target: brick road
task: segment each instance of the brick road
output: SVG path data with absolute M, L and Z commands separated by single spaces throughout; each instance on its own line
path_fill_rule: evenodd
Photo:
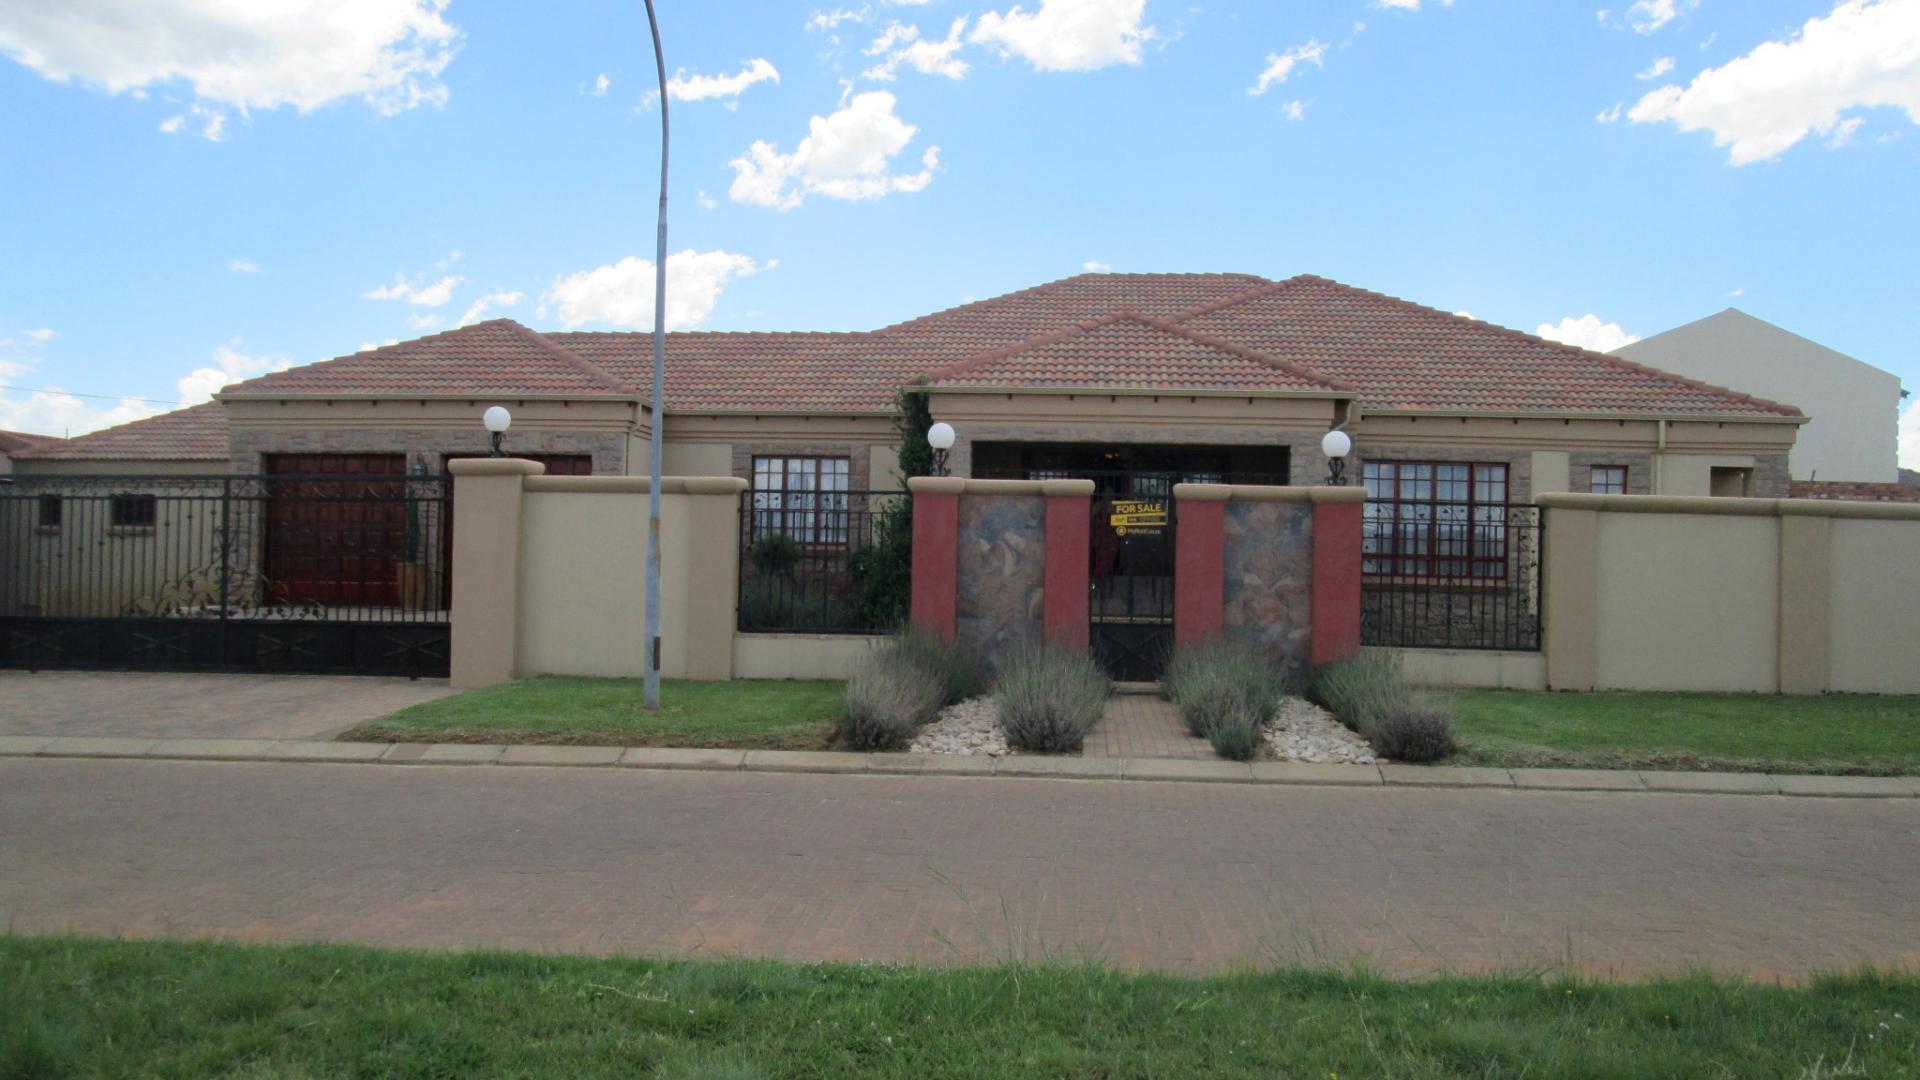
M 744 773 L 0 759 L 0 919 L 17 934 L 58 931 L 337 940 L 387 945 L 945 962 L 1023 956 L 1098 957 L 1122 966 L 1193 970 L 1292 962 L 1366 962 L 1399 973 L 1571 963 L 1594 973 L 1629 975 L 1697 967 L 1789 977 L 1863 962 L 1920 965 L 1920 801 L 1464 790 L 1406 790 Z
M 310 737 L 336 732 L 408 706 L 455 693 L 444 679 L 280 675 L 57 671 L 0 671 L 0 734 L 177 738 L 245 737 L 250 738 Z

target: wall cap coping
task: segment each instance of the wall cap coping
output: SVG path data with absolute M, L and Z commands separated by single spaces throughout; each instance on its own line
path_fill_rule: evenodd
M 525 480 L 525 490 L 532 492 L 617 494 L 648 494 L 651 489 L 651 478 L 643 476 L 546 476 L 534 475 Z M 748 481 L 735 477 L 682 477 L 668 476 L 662 478 L 661 494 L 688 495 L 738 495 L 747 489 Z
M 1649 513 L 1771 517 L 1799 516 L 1810 517 L 1892 520 L 1920 520 L 1920 504 L 1901 504 L 1810 499 L 1770 499 L 1693 496 L 1627 495 L 1597 495 L 1589 493 L 1541 493 L 1535 497 L 1538 504 L 1546 508 L 1623 513 Z
M 1195 502 L 1224 502 L 1337 503 L 1360 503 L 1366 500 L 1365 489 L 1355 487 L 1248 485 L 1181 483 L 1173 486 L 1174 499 Z
M 1095 482 L 1090 479 L 1051 479 L 1041 481 L 1043 495 L 1051 496 L 1090 497 L 1095 491 Z
M 539 476 L 545 473 L 545 464 L 536 461 L 514 458 L 456 458 L 448 462 L 449 472 L 456 476 Z

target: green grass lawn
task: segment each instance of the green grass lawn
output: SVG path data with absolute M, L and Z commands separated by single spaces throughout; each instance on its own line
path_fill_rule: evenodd
M 663 746 L 771 749 L 823 749 L 831 746 L 840 709 L 842 683 L 829 681 L 662 681 L 660 712 L 643 708 L 641 680 L 561 677 L 545 677 L 487 687 L 416 705 L 349 730 L 339 737 L 350 740 Z
M 862 1076 L 1641 1077 L 1912 1077 L 1920 1074 L 1920 979 L 1874 974 L 1827 978 L 1798 989 L 1691 977 L 1629 986 L 1526 976 L 1397 982 L 1367 975 L 1295 971 L 1198 979 L 1120 974 L 1093 967 L 1012 967 L 939 970 L 736 961 L 656 961 L 520 955 L 404 953 L 340 947 L 0 938 L 0 1076 L 646 1076 L 697 1078 Z
M 1498 691 L 1463 691 L 1446 695 L 1455 707 L 1458 750 L 1445 764 L 1755 771 L 1876 775 L 1920 773 L 1920 698 L 1835 695 L 1816 697 L 1672 693 L 1541 693 Z

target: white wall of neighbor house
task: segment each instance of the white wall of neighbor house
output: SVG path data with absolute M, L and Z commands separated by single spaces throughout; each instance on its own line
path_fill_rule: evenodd
M 1899 377 L 1733 308 L 1615 350 L 1621 358 L 1798 407 L 1811 418 L 1790 452 L 1791 478 L 1889 483 L 1896 481 L 1897 429 L 1901 387 Z

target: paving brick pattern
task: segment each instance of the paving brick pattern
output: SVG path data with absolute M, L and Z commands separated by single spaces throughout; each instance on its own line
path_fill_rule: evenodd
M 1920 799 L 1856 800 L 1679 794 L 1327 787 L 592 769 L 0 759 L 0 919 L 13 931 L 350 941 L 384 945 L 932 962 L 1091 955 L 1122 966 L 1195 971 L 1289 962 L 1367 962 L 1401 973 L 1567 963 L 1612 976 L 1696 968 L 1790 977 L 1859 963 L 1920 964 Z
M 326 735 L 412 705 L 454 693 L 445 680 L 372 677 L 52 671 L 42 672 L 0 671 L 0 735 L 26 735 L 179 738 L 284 738 Z
M 1189 735 L 1172 704 L 1154 694 L 1119 694 L 1110 699 L 1105 716 L 1088 735 L 1082 751 L 1084 757 L 1163 758 L 1190 760 L 1219 760 L 1207 741 Z

